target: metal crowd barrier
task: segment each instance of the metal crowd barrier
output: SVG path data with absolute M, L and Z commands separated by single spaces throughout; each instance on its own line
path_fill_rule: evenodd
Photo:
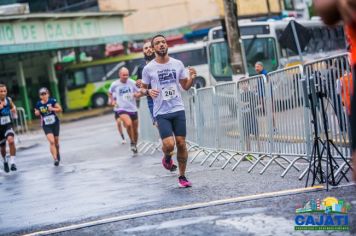
M 300 180 L 306 175 L 314 138 L 311 111 L 304 90 L 303 83 L 312 77 L 319 82 L 320 89 L 326 93 L 327 115 L 328 133 L 342 154 L 348 158 L 351 157 L 349 131 L 349 121 L 346 113 L 348 109 L 346 95 L 350 93 L 351 70 L 347 60 L 347 54 L 336 56 L 316 61 L 300 66 L 295 66 L 272 72 L 266 76 L 260 75 L 242 79 L 237 82 L 230 82 L 219 84 L 213 87 L 202 88 L 197 90 L 193 89 L 181 93 L 185 105 L 188 131 L 187 140 L 192 157 L 191 162 L 198 160 L 202 165 L 210 160 L 209 167 L 216 163 L 220 163 L 223 170 L 230 164 L 233 171 L 244 161 L 249 164 L 248 173 L 258 166 L 262 167 L 259 173 L 263 174 L 273 165 L 281 166 L 282 170 L 281 177 L 284 177 L 291 169 L 301 172 Z M 143 107 L 140 111 L 141 138 L 150 143 L 154 143 L 157 139 L 157 132 L 151 125 L 148 129 L 145 124 L 151 120 L 148 109 Z M 345 164 L 340 163 L 338 174 L 345 168 Z M 337 152 L 333 151 L 333 155 L 338 156 Z M 323 139 L 324 134 L 320 132 Z M 321 126 L 318 131 L 322 131 Z
M 270 104 L 272 112 L 272 122 L 268 122 L 273 129 L 270 133 L 271 135 L 271 150 L 272 158 L 266 166 L 266 169 L 271 162 L 281 159 L 288 164 L 288 166 L 280 165 L 285 171 L 282 174 L 282 178 L 292 167 L 299 171 L 301 170 L 295 166 L 297 161 L 304 160 L 308 162 L 308 156 L 311 148 L 310 141 L 311 134 L 310 117 L 309 112 L 303 104 L 305 104 L 301 82 L 303 78 L 303 70 L 302 66 L 296 66 L 276 71 L 268 74 L 268 81 L 270 88 Z
M 26 114 L 24 108 L 20 107 L 16 107 L 17 115 L 16 119 L 13 118 L 13 127 L 16 134 L 25 134 L 29 132 L 27 123 Z
M 161 143 L 159 138 L 158 129 L 154 126 L 153 122 L 148 106 L 147 101 L 147 97 L 143 97 L 142 99 L 141 97 L 141 104 L 138 111 L 139 121 L 139 142 L 137 146 L 138 147 L 138 151 L 142 153 L 146 153 L 150 151 L 151 153 L 152 154 L 160 150 Z
M 188 132 L 187 133 L 187 137 L 188 151 L 196 150 L 199 149 L 198 140 L 198 136 L 197 131 L 198 127 L 197 114 L 197 107 L 196 98 L 197 100 L 196 93 L 196 89 L 194 88 L 189 89 L 191 90 L 182 93 L 182 99 L 185 106 L 186 118 L 186 123 Z
M 198 144 L 200 148 L 197 154 L 193 157 L 191 161 L 193 161 L 202 153 L 206 156 L 201 162 L 201 166 L 211 157 L 215 157 L 217 153 L 219 146 L 218 128 L 217 127 L 218 125 L 216 109 L 217 108 L 215 98 L 215 87 L 208 87 L 207 88 L 197 89 L 197 107 L 197 130 Z
M 326 128 L 328 138 L 337 147 L 331 146 L 330 150 L 332 155 L 337 162 L 338 168 L 336 175 L 340 174 L 347 166 L 341 157 L 341 155 L 349 162 L 351 162 L 350 135 L 350 121 L 348 115 L 350 111 L 348 106 L 350 103 L 350 97 L 352 85 L 352 76 L 347 54 L 342 54 L 311 62 L 304 65 L 306 79 L 310 84 L 312 80 L 315 87 L 315 93 L 318 94 L 317 101 L 318 101 L 316 110 L 318 118 L 319 133 L 324 141 L 326 138 L 325 128 Z M 321 101 L 324 105 L 326 114 L 326 127 L 324 126 L 322 116 L 322 110 Z M 301 180 L 308 171 L 307 167 L 300 177 Z M 323 152 L 323 160 L 326 164 L 326 152 Z

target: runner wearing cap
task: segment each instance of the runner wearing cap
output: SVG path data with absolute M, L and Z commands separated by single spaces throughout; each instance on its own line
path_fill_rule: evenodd
M 37 103 L 35 107 L 35 115 L 41 117 L 41 125 L 43 129 L 48 141 L 50 145 L 50 151 L 52 155 L 54 162 L 54 166 L 58 166 L 60 161 L 59 142 L 60 122 L 57 113 L 62 112 L 62 107 L 57 103 L 56 99 L 49 97 L 49 90 L 46 88 L 41 88 L 39 91 L 40 100 Z

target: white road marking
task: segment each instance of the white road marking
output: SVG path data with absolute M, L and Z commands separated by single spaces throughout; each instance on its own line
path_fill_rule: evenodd
M 206 202 L 196 203 L 175 207 L 159 209 L 136 213 L 120 216 L 112 217 L 104 219 L 97 220 L 84 223 L 75 224 L 48 230 L 33 232 L 24 236 L 33 236 L 46 235 L 74 230 L 104 224 L 116 222 L 131 219 L 150 216 L 161 214 L 170 213 L 179 211 L 196 209 L 232 203 L 242 202 L 266 198 L 283 196 L 301 193 L 317 191 L 323 190 L 325 188 L 322 186 L 315 186 L 313 187 L 301 188 L 272 192 L 250 195 L 233 198 L 224 199 Z

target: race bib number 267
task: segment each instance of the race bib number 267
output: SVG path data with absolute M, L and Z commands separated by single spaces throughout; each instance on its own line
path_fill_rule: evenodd
M 170 87 L 166 87 L 162 88 L 162 90 L 163 100 L 167 101 L 177 97 L 177 90 L 176 86 L 168 86 Z

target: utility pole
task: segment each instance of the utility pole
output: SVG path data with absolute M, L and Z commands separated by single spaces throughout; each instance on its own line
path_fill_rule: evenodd
M 225 20 L 227 35 L 228 43 L 230 51 L 231 65 L 233 73 L 234 74 L 244 74 L 245 70 L 243 64 L 242 54 L 240 42 L 240 33 L 238 25 L 238 12 L 236 0 L 223 0 L 224 4 Z

